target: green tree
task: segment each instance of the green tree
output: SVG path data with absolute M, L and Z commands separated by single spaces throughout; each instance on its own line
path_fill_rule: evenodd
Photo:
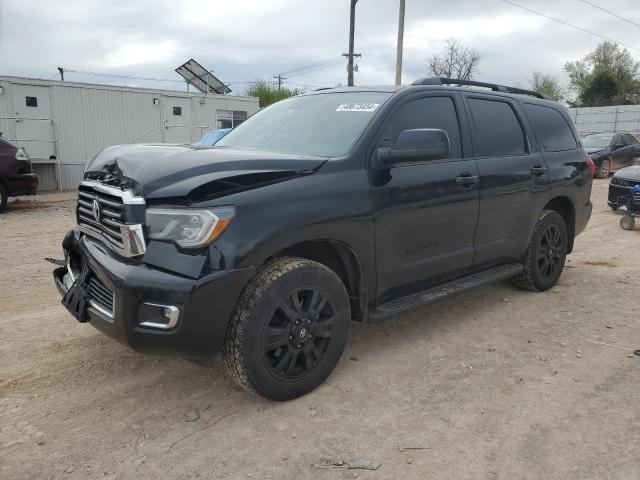
M 535 71 L 534 71 L 528 81 L 531 89 L 549 97 L 556 101 L 564 100 L 567 94 L 567 90 L 560 82 L 557 78 L 551 75 Z
M 277 86 L 262 80 L 258 80 L 251 85 L 245 92 L 245 95 L 250 96 L 254 96 L 259 98 L 259 106 L 262 108 L 272 104 L 283 99 L 303 93 L 303 90 L 295 88 L 292 89 L 284 87 L 278 88 Z
M 597 46 L 595 50 L 579 60 L 566 63 L 564 68 L 569 77 L 571 88 L 576 94 L 575 106 L 599 106 L 623 104 L 640 104 L 640 62 L 636 61 L 628 50 L 616 44 L 606 41 Z

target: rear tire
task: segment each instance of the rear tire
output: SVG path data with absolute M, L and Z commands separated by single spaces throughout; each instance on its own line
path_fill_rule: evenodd
M 233 379 L 244 388 L 272 400 L 289 400 L 310 392 L 322 383 L 334 369 L 340 358 L 347 342 L 351 318 L 349 297 L 343 284 L 335 272 L 318 262 L 296 257 L 284 257 L 272 261 L 263 266 L 248 284 L 241 295 L 227 330 L 223 353 L 226 368 Z
M 513 282 L 520 289 L 535 291 L 546 291 L 555 285 L 561 275 L 566 258 L 568 245 L 568 237 L 566 225 L 562 216 L 554 211 L 544 210 L 537 221 L 526 252 L 522 260 L 524 271 L 513 278 Z
M 595 176 L 595 177 L 599 179 L 603 179 L 608 178 L 611 172 L 611 167 L 612 163 L 610 158 L 605 158 L 602 163 L 600 167 L 596 169 Z
M 8 193 L 4 186 L 0 183 L 0 212 L 4 211 L 6 207 L 8 199 Z

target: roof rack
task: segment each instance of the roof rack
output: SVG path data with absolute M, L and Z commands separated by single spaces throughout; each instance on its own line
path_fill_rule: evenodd
M 552 100 L 551 98 L 538 92 L 529 90 L 489 83 L 470 80 L 436 77 L 426 77 L 417 80 L 412 83 L 412 85 L 460 85 L 475 86 L 487 88 L 497 92 L 518 94 L 529 95 L 538 98 Z

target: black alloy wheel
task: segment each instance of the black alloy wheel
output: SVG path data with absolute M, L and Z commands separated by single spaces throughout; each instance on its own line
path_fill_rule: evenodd
M 524 271 L 514 277 L 513 281 L 518 288 L 535 291 L 544 291 L 553 287 L 558 280 L 563 270 L 569 245 L 569 238 L 564 218 L 557 211 L 543 210 L 539 217 L 533 230 L 527 250 L 523 256 L 521 261 Z
M 563 246 L 563 238 L 559 226 L 550 223 L 539 238 L 539 244 L 536 253 L 536 263 L 540 276 L 547 279 L 553 278 L 562 267 L 566 250 Z
M 294 289 L 282 297 L 272 315 L 263 335 L 263 357 L 271 373 L 280 379 L 287 380 L 298 379 L 308 374 L 316 368 L 320 363 L 331 342 L 335 332 L 335 310 L 327 296 L 322 290 L 313 285 Z
M 340 359 L 347 342 L 351 317 L 351 307 L 348 293 L 341 279 L 335 272 L 319 262 L 299 257 L 281 257 L 271 260 L 261 267 L 245 287 L 239 299 L 233 316 L 228 326 L 223 352 L 226 367 L 233 379 L 245 389 L 274 400 L 288 400 L 308 393 L 320 385 L 332 372 Z

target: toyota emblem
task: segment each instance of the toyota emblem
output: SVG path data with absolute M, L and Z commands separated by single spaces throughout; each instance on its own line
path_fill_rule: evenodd
M 95 221 L 99 223 L 101 218 L 101 209 L 100 204 L 97 199 L 94 199 L 92 203 L 92 211 Z

